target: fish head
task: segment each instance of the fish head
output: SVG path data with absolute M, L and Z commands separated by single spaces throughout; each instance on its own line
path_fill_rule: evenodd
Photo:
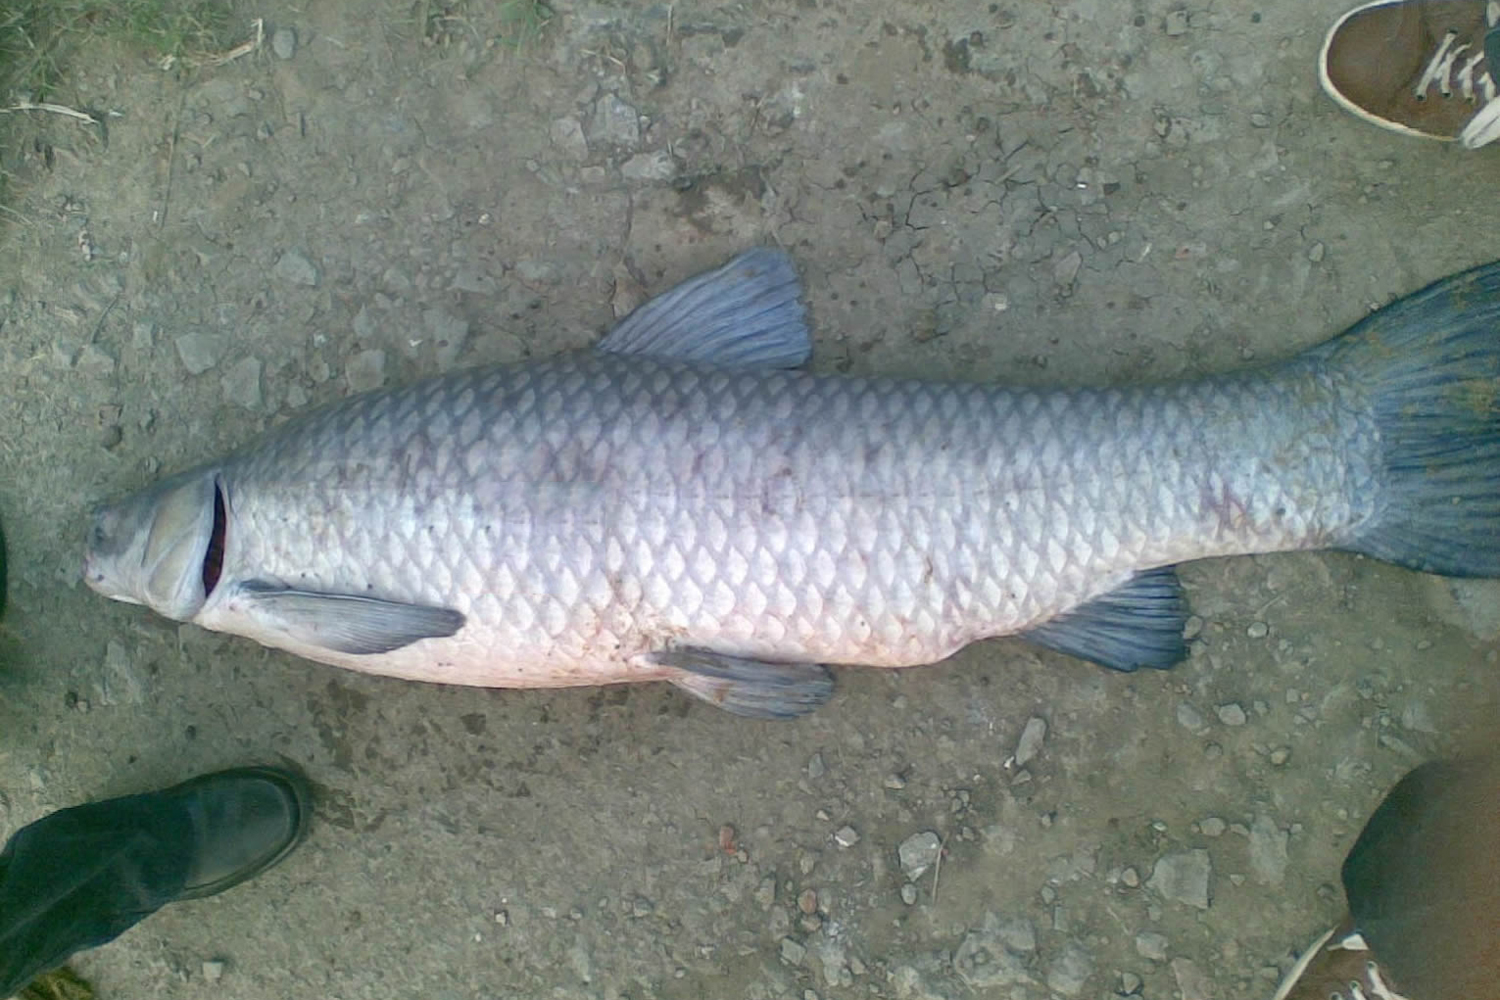
M 83 578 L 90 588 L 111 599 L 147 606 L 170 619 L 187 622 L 201 609 L 217 577 L 222 554 L 224 505 L 217 477 L 212 470 L 196 470 L 163 480 L 136 494 L 96 509 L 85 547 Z

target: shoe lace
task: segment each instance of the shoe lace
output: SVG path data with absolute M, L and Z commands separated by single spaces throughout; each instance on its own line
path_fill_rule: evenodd
M 1486 19 L 1489 29 L 1477 50 L 1468 42 L 1459 43 L 1459 32 L 1449 29 L 1413 88 L 1416 99 L 1425 101 L 1431 88 L 1436 87 L 1443 98 L 1451 98 L 1456 91 L 1464 101 L 1477 104 L 1480 108 L 1459 135 L 1460 143 L 1469 148 L 1477 148 L 1500 138 L 1500 101 L 1496 100 L 1498 88 L 1491 68 L 1500 64 L 1500 0 L 1487 0 Z
M 1456 89 L 1465 101 L 1474 101 L 1477 95 L 1476 86 L 1483 91 L 1483 98 L 1486 103 L 1496 98 L 1497 88 L 1486 64 L 1484 71 L 1477 71 L 1481 63 L 1486 63 L 1485 51 L 1481 48 L 1477 53 L 1471 54 L 1473 47 L 1468 43 L 1457 43 L 1459 32 L 1449 29 L 1415 86 L 1415 96 L 1420 100 L 1426 100 L 1428 89 L 1435 85 L 1443 97 L 1452 97 Z
M 1377 963 L 1368 959 L 1365 964 L 1365 983 L 1352 979 L 1348 984 L 1349 995 L 1347 1000 L 1408 1000 L 1408 998 L 1396 991 L 1385 979 Z M 1338 949 L 1368 951 L 1368 945 L 1357 931 L 1328 946 L 1330 950 Z M 1345 1000 L 1342 993 L 1331 993 L 1329 1000 Z M 1367 984 L 1370 990 L 1364 989 Z

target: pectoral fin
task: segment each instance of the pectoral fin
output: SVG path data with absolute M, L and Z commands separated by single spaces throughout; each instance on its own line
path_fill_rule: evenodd
M 267 630 L 280 633 L 297 644 L 314 646 L 339 653 L 365 655 L 390 652 L 422 639 L 447 637 L 456 633 L 467 622 L 463 614 L 451 609 L 424 606 L 359 596 L 296 590 L 258 581 L 242 583 L 236 596 L 248 617 Z
M 810 713 L 828 700 L 833 693 L 833 678 L 828 668 L 819 664 L 797 663 L 773 663 L 723 654 L 703 649 L 685 648 L 661 651 L 650 656 L 654 663 L 681 669 L 682 675 L 672 679 L 671 683 L 707 703 L 744 717 L 764 719 L 791 719 Z
M 1121 586 L 1051 620 L 1019 633 L 1023 638 L 1057 651 L 1122 671 L 1132 671 L 1142 666 L 1165 669 L 1183 660 L 1188 652 L 1183 633 L 1188 611 L 1186 598 L 1176 573 L 1170 566 L 1139 573 Z

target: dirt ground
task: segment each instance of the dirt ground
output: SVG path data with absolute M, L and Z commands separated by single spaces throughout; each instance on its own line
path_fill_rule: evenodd
M 589 344 L 640 297 L 758 242 L 781 242 L 804 270 L 821 369 L 1043 383 L 1169 378 L 1285 356 L 1333 334 L 1377 304 L 1494 255 L 1496 156 L 1388 135 L 1340 112 L 1317 91 L 1314 55 L 1345 0 L 1227 2 L 825 0 L 609 5 L 559 0 L 543 36 L 519 48 L 495 40 L 508 11 L 476 0 L 426 20 L 407 3 L 312 0 L 242 11 L 268 26 L 260 51 L 180 78 L 125 52 L 91 49 L 56 99 L 100 114 L 102 128 L 37 115 L 0 254 L 0 507 L 11 550 L 11 606 L 0 652 L 0 832 L 77 801 L 154 788 L 218 766 L 285 759 L 306 768 L 322 798 L 312 838 L 278 870 L 218 898 L 171 907 L 75 963 L 105 997 L 554 998 L 1267 998 L 1297 950 L 1341 913 L 1338 863 L 1384 790 L 1416 762 L 1489 737 L 1500 712 L 1500 589 L 1438 580 L 1339 553 L 1208 561 L 1183 568 L 1201 630 L 1190 660 L 1172 672 L 1118 675 L 1011 640 L 979 644 L 941 666 L 903 672 L 843 670 L 832 703 L 798 723 L 746 722 L 689 701 L 666 686 L 522 693 L 427 686 L 338 671 L 102 600 L 79 584 L 81 541 L 88 506 L 248 440 L 285 417 L 364 387 Z

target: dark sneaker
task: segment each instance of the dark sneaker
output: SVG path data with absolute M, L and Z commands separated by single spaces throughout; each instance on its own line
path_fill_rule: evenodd
M 1500 111 L 1494 67 L 1500 60 L 1500 3 L 1495 0 L 1371 0 L 1343 14 L 1328 32 L 1318 62 L 1321 86 L 1336 103 L 1362 119 L 1397 133 L 1460 143 L 1467 148 L 1478 148 L 1500 138 Z
M 244 767 L 201 776 L 160 792 L 163 799 L 186 808 L 194 827 L 195 842 L 187 882 L 177 899 L 186 900 L 214 895 L 258 875 L 278 863 L 297 846 L 307 830 L 312 811 L 310 797 L 305 781 L 291 772 L 267 767 Z
M 1282 981 L 1273 1000 L 1408 1000 L 1386 978 L 1361 935 L 1352 929 L 1352 920 L 1346 918 L 1340 925 L 1326 932 L 1308 947 Z

